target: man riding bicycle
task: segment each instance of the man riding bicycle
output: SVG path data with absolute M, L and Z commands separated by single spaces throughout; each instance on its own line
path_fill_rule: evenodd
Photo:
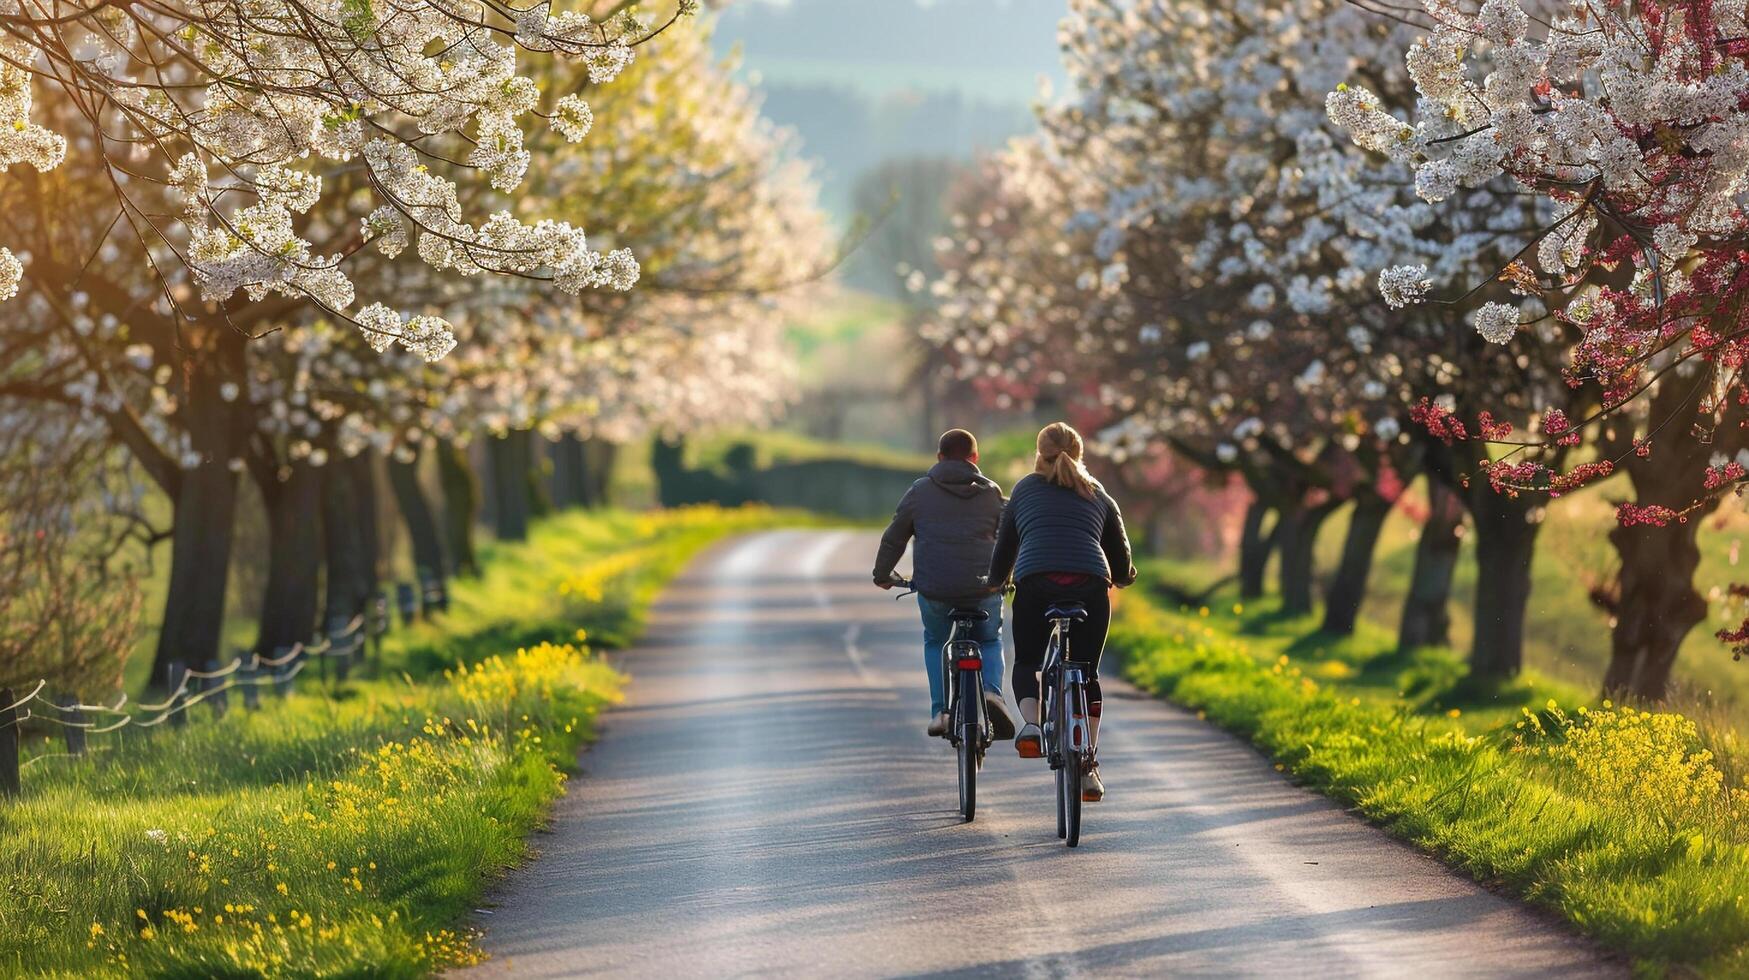
M 971 432 L 953 428 L 939 438 L 937 463 L 908 489 L 883 535 L 873 569 L 873 583 L 887 590 L 893 586 L 892 574 L 909 541 L 914 538 L 911 585 L 917 590 L 924 635 L 924 656 L 931 698 L 930 736 L 945 736 L 949 728 L 941 654 L 953 627 L 952 614 L 956 608 L 976 608 L 987 612 L 987 618 L 977 624 L 975 638 L 982 650 L 984 697 L 995 739 L 1013 738 L 1015 726 L 1002 697 L 1004 658 L 1001 638 L 1002 594 L 984 582 L 1004 503 L 1000 486 L 979 472 L 977 443 Z

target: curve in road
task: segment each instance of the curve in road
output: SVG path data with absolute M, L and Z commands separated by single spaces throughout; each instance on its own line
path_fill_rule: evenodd
M 480 976 L 778 976 L 1090 975 L 1597 976 L 1624 972 L 1556 921 L 1461 877 L 1285 779 L 1250 747 L 1120 682 L 1106 681 L 1109 702 L 1100 745 L 1109 798 L 1087 808 L 1081 848 L 1069 851 L 1056 839 L 1049 770 L 999 744 L 980 779 L 978 820 L 966 825 L 957 818 L 953 758 L 945 742 L 924 736 L 927 708 L 916 610 L 867 584 L 876 537 L 853 531 L 778 531 L 731 540 L 702 555 L 656 604 L 645 641 L 623 659 L 634 681 L 537 844 L 539 856 L 504 882 L 481 922 L 490 959 L 475 970 Z

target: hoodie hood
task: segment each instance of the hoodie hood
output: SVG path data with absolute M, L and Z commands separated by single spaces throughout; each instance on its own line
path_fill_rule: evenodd
M 935 485 L 948 492 L 963 498 L 970 498 L 986 492 L 1000 492 L 997 484 L 983 475 L 976 465 L 966 460 L 939 460 L 928 472 L 927 476 Z

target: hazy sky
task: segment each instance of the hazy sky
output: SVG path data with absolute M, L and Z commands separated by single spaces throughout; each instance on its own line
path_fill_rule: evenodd
M 749 70 L 775 82 L 829 82 L 879 96 L 905 90 L 953 90 L 981 101 L 1027 104 L 1035 97 L 1039 75 L 1061 79 L 1054 30 L 1066 7 L 1061 0 L 735 0 L 719 16 L 719 44 L 740 43 Z

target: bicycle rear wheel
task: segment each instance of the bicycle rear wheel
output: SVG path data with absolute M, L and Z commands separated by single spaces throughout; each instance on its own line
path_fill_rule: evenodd
M 1056 832 L 1060 840 L 1067 834 L 1065 802 L 1066 787 L 1061 752 L 1061 741 L 1056 732 L 1063 726 L 1057 710 L 1060 700 L 1057 667 L 1049 666 L 1041 673 L 1041 695 L 1039 703 L 1039 717 L 1043 754 L 1051 762 L 1056 790 Z M 1047 650 L 1046 658 L 1047 664 L 1055 660 L 1055 650 Z
M 1078 756 L 1070 759 L 1061 771 L 1063 775 L 1064 815 L 1065 829 L 1064 838 L 1068 847 L 1077 847 L 1081 833 L 1082 799 L 1082 771 Z
M 1063 765 L 1060 771 L 1059 791 L 1062 799 L 1064 838 L 1068 847 L 1078 847 L 1081 828 L 1083 780 L 1082 751 L 1074 742 L 1076 726 L 1072 722 L 1078 691 L 1077 686 L 1071 685 L 1064 695 L 1063 724 L 1059 725 Z
M 976 805 L 976 779 L 981 749 L 980 715 L 978 703 L 972 699 L 981 689 L 978 678 L 961 675 L 959 686 L 959 703 L 954 722 L 959 743 L 957 747 L 960 809 L 964 820 L 968 822 L 974 820 Z
M 967 738 L 962 735 L 958 749 L 959 788 L 960 808 L 964 821 L 969 822 L 974 819 L 976 802 L 976 751 Z

